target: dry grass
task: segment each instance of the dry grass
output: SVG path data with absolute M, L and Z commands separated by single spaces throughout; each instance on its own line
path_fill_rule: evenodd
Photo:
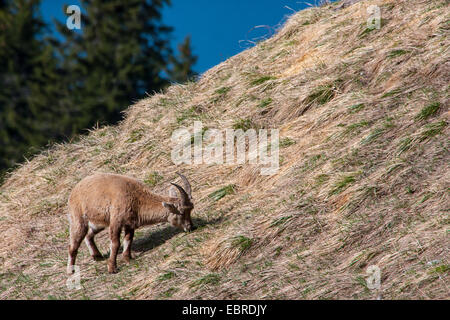
M 309 9 L 293 15 L 275 36 L 207 71 L 198 82 L 173 86 L 130 107 L 123 122 L 115 127 L 96 128 L 76 141 L 54 146 L 15 170 L 0 188 L 0 299 L 224 299 L 371 299 L 380 296 L 385 299 L 448 299 L 449 233 L 449 113 L 448 109 L 449 79 L 449 7 L 446 1 L 420 0 L 412 6 L 405 0 L 367 0 L 341 10 L 335 10 L 339 3 Z M 92 262 L 85 247 L 80 250 L 78 263 L 82 272 L 82 290 L 67 290 L 65 270 L 68 230 L 66 204 L 69 192 L 80 179 L 97 171 L 127 174 L 148 182 L 158 192 L 164 193 L 176 170 L 182 170 L 192 181 L 196 207 L 193 217 L 199 229 L 189 234 L 180 233 L 167 225 L 152 226 L 138 231 L 133 249 L 137 257 L 129 267 L 119 260 L 120 274 L 107 275 L 105 262 Z M 258 166 L 243 165 L 229 166 L 196 165 L 176 167 L 170 160 L 172 130 L 183 126 L 191 126 L 198 118 L 209 128 L 231 128 L 240 119 L 250 119 L 253 127 L 280 128 L 280 139 L 287 141 L 280 150 L 281 166 L 277 174 L 269 177 L 260 175 Z M 371 4 L 380 5 L 384 22 L 381 30 L 365 31 L 365 8 Z M 382 276 L 380 292 L 370 291 L 365 284 L 366 268 L 370 265 L 380 266 Z M 98 237 L 100 250 L 106 255 L 109 237 L 104 233 Z

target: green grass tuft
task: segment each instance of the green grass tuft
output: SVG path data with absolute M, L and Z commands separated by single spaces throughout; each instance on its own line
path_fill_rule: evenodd
M 172 297 L 174 293 L 175 293 L 179 290 L 178 288 L 170 287 L 170 288 L 163 292 L 162 292 L 160 296 L 163 298 L 168 298 Z
M 368 144 L 372 142 L 381 136 L 385 131 L 385 129 L 383 128 L 378 128 L 374 130 L 371 133 L 361 141 L 361 144 L 364 145 Z
M 215 94 L 220 95 L 224 95 L 230 91 L 231 89 L 231 87 L 224 87 L 217 89 L 215 92 Z
M 217 201 L 221 199 L 227 195 L 230 195 L 235 193 L 235 186 L 236 185 L 232 184 L 221 188 L 222 189 L 217 190 L 212 193 L 208 195 L 208 197 L 215 201 Z
M 403 139 L 402 139 L 399 144 L 398 149 L 398 154 L 400 154 L 411 149 L 413 140 L 411 137 L 407 137 Z
M 243 252 L 249 249 L 253 243 L 253 240 L 244 236 L 240 235 L 233 238 L 232 243 L 231 243 L 233 247 L 235 247 L 239 248 L 240 251 Z
M 370 124 L 368 121 L 364 120 L 357 123 L 352 124 L 346 127 L 345 130 L 345 134 L 349 134 L 354 132 L 361 128 L 369 126 Z
M 350 175 L 348 176 L 342 177 L 333 187 L 329 194 L 330 196 L 332 195 L 336 195 L 342 192 L 349 187 L 349 185 L 355 182 L 356 180 L 355 176 L 354 175 Z
M 360 104 L 356 104 L 349 107 L 348 108 L 349 112 L 352 113 L 356 113 L 360 111 L 365 108 L 365 104 L 361 103 Z
M 287 216 L 275 219 L 270 225 L 270 227 L 275 227 L 283 225 L 292 218 L 291 214 L 290 216 Z
M 177 118 L 176 120 L 178 124 L 181 124 L 184 120 L 189 119 L 199 119 L 202 112 L 199 106 L 191 106 L 193 107 L 183 110 L 181 113 Z
M 139 141 L 144 136 L 143 132 L 144 131 L 140 129 L 138 130 L 133 130 L 131 133 L 129 139 L 125 142 L 129 143 L 133 143 Z
M 325 174 L 321 174 L 316 177 L 315 176 L 316 185 L 319 186 L 323 185 L 326 182 L 330 179 L 329 175 Z
M 270 80 L 275 80 L 276 78 L 277 77 L 269 76 L 263 76 L 251 81 L 251 85 L 254 86 L 260 85 Z
M 317 88 L 305 99 L 305 103 L 309 105 L 310 104 L 316 102 L 320 105 L 323 105 L 327 103 L 335 97 L 338 84 L 339 84 L 343 81 L 337 79 L 334 83 L 326 85 L 322 85 Z
M 401 49 L 396 49 L 398 50 L 393 50 L 388 54 L 388 58 L 392 58 L 406 54 L 410 52 L 410 51 L 405 50 Z
M 435 102 L 425 107 L 416 115 L 415 119 L 419 121 L 428 119 L 430 117 L 436 114 L 439 110 L 441 105 L 439 102 Z
M 236 130 L 243 129 L 241 130 L 246 131 L 253 128 L 256 128 L 256 126 L 252 121 L 251 119 L 239 119 L 235 121 L 233 125 L 233 129 Z
M 221 279 L 220 275 L 215 273 L 211 273 L 195 281 L 191 284 L 191 287 L 196 287 L 202 285 L 209 285 L 207 284 L 215 285 L 219 284 Z
M 296 141 L 288 137 L 281 139 L 279 143 L 279 147 L 281 148 L 285 148 L 290 146 L 296 144 Z
M 231 87 L 221 87 L 215 91 L 215 97 L 210 101 L 213 103 L 215 103 L 221 100 L 231 89 Z
M 264 108 L 271 104 L 273 102 L 272 98 L 268 98 L 263 100 L 258 104 L 257 108 L 258 107 L 259 108 Z
M 144 181 L 144 183 L 153 187 L 157 185 L 163 178 L 158 172 L 154 171 L 155 172 L 151 172 Z
M 390 91 L 384 94 L 383 94 L 382 98 L 386 98 L 389 97 L 394 96 L 402 92 L 402 90 L 400 89 L 396 89 L 391 91 Z
M 163 281 L 171 279 L 176 276 L 175 272 L 171 271 L 167 272 L 159 276 L 158 279 L 159 281 Z
M 438 122 L 427 124 L 425 127 L 425 129 L 421 134 L 420 140 L 423 141 L 427 139 L 431 138 L 442 133 L 443 129 L 447 126 L 447 121 L 443 120 Z
M 432 273 L 442 274 L 447 273 L 450 269 L 449 265 L 445 265 L 447 264 L 443 265 L 442 265 L 432 269 L 430 272 L 430 273 L 434 274 Z

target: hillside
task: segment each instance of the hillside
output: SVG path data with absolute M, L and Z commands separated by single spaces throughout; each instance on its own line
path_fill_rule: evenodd
M 274 36 L 210 69 L 197 82 L 171 86 L 166 92 L 154 94 L 130 107 L 123 122 L 116 126 L 97 128 L 69 143 L 55 145 L 13 171 L 0 188 L 0 299 L 366 299 L 449 299 L 449 193 L 450 189 L 449 152 L 449 2 L 444 0 L 388 0 L 367 0 L 341 9 L 340 2 L 295 13 Z M 68 241 L 67 202 L 69 193 L 78 181 L 95 172 L 114 172 L 135 177 L 152 186 L 157 193 L 165 194 L 178 169 L 192 181 L 195 206 L 193 219 L 198 229 L 190 233 L 182 233 L 165 224 L 138 229 L 132 249 L 137 258 L 128 266 L 118 258 L 119 274 L 107 274 L 106 262 L 92 262 L 85 244 L 81 248 L 77 262 L 81 268 L 82 290 L 67 290 L 65 273 Z M 207 128 L 280 128 L 280 170 L 273 176 L 260 175 L 260 165 L 174 165 L 171 159 L 171 132 L 181 127 L 192 128 L 194 120 L 201 120 Z M 367 7 L 373 3 L 381 8 L 382 20 L 381 29 L 367 29 Z M 367 267 L 377 265 L 381 271 L 381 290 L 369 290 L 365 280 Z M 109 251 L 108 232 L 103 232 L 95 238 L 103 255 Z

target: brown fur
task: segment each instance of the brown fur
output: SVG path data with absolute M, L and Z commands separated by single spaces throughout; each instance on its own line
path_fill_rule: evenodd
M 114 174 L 96 174 L 85 178 L 76 185 L 72 191 L 69 200 L 70 243 L 69 250 L 68 273 L 72 273 L 78 249 L 84 237 L 94 259 L 103 258 L 95 244 L 94 236 L 108 226 L 111 240 L 111 251 L 108 263 L 108 272 L 113 273 L 117 272 L 116 259 L 117 253 L 120 246 L 120 234 L 123 229 L 125 233 L 123 259 L 128 262 L 131 258 L 131 246 L 135 229 L 145 225 L 149 225 L 164 222 L 168 222 L 189 232 L 192 228 L 190 213 L 193 207 L 191 201 L 187 207 L 183 200 L 183 194 L 179 199 L 172 190 L 169 197 L 153 194 L 146 185 L 135 179 L 126 176 Z

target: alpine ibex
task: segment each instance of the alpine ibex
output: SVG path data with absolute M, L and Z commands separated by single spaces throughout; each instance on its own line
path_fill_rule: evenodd
M 70 195 L 68 203 L 69 211 L 70 237 L 68 265 L 66 270 L 69 274 L 73 273 L 75 261 L 79 246 L 84 239 L 93 258 L 97 260 L 103 258 L 94 241 L 94 236 L 108 226 L 111 244 L 108 265 L 108 273 L 117 273 L 116 257 L 120 246 L 120 235 L 123 228 L 125 234 L 123 244 L 123 258 L 128 264 L 131 258 L 131 247 L 135 229 L 145 225 L 167 222 L 174 226 L 182 229 L 186 232 L 192 230 L 191 212 L 194 207 L 192 201 L 191 186 L 186 177 L 177 172 L 184 184 L 184 188 L 177 184 L 173 183 L 168 196 L 154 195 L 145 184 L 135 179 L 126 176 L 114 174 L 96 174 L 86 177 L 76 185 Z

